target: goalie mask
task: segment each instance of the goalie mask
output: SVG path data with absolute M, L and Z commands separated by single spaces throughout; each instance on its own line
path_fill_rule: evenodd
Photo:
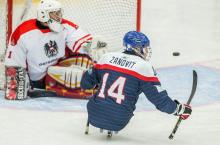
M 144 34 L 140 32 L 134 31 L 130 31 L 126 33 L 123 39 L 123 44 L 125 48 L 125 51 L 132 52 L 133 52 L 137 55 L 146 60 L 149 60 L 151 56 L 151 53 L 150 42 L 147 36 Z
M 63 10 L 61 4 L 61 3 L 56 0 L 41 0 L 40 3 L 40 4 L 37 10 L 37 20 L 39 20 L 41 22 L 47 23 L 49 28 L 53 31 L 56 32 L 60 32 L 63 28 L 62 23 L 61 25 Z

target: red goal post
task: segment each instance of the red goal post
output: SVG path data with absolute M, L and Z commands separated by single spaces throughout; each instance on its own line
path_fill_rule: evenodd
M 109 51 L 115 51 L 122 50 L 122 39 L 124 35 L 127 31 L 134 30 L 140 31 L 141 27 L 141 0 L 58 0 L 62 3 L 64 11 L 64 18 L 70 20 L 78 25 L 83 29 L 95 35 L 101 35 L 108 44 Z M 2 59 L 5 53 L 6 48 L 11 34 L 18 24 L 28 19 L 32 18 L 36 18 L 36 7 L 40 0 L 0 0 L 0 10 L 1 14 L 0 15 L 2 20 L 0 23 L 0 42 L 0 53 Z M 1 68 L 1 75 L 3 71 Z

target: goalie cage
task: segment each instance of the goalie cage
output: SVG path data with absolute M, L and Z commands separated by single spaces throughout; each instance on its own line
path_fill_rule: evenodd
M 99 35 L 104 36 L 105 40 L 108 44 L 109 51 L 114 51 L 121 50 L 122 44 L 122 39 L 124 35 L 127 31 L 134 30 L 140 31 L 141 13 L 141 0 L 78 0 L 58 0 L 62 3 L 64 11 L 64 15 L 63 17 L 79 25 L 83 29 L 95 35 Z M 0 89 L 3 90 L 4 88 L 5 77 L 4 75 L 5 71 L 4 66 L 4 60 L 5 52 L 10 36 L 15 27 L 24 21 L 31 18 L 36 18 L 36 7 L 40 0 L 21 0 L 17 1 L 13 0 L 0 0 L 1 5 L 0 6 L 1 17 L 0 26 L 0 56 L 1 60 L 0 65 Z

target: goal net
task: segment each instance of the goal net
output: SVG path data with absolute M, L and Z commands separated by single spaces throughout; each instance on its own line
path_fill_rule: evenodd
M 122 39 L 124 35 L 127 31 L 134 30 L 140 30 L 141 0 L 58 0 L 62 3 L 64 11 L 64 18 L 69 20 L 75 23 L 84 30 L 89 32 L 95 35 L 101 35 L 108 44 L 108 49 L 111 51 L 122 51 Z M 1 17 L 0 26 L 0 54 L 2 59 L 5 52 L 8 36 L 10 36 L 11 31 L 15 29 L 17 25 L 26 20 L 32 18 L 36 18 L 36 8 L 40 0 L 0 0 L 1 5 L 0 6 Z M 3 84 L 4 72 L 1 62 L 0 86 L 1 88 Z

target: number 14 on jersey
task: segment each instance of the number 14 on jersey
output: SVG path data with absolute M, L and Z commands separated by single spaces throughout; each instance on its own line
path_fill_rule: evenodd
M 108 97 L 109 96 L 116 99 L 116 103 L 120 104 L 123 102 L 121 101 L 125 99 L 125 95 L 123 95 L 124 86 L 126 81 L 126 78 L 125 77 L 121 77 L 121 76 L 116 79 L 111 85 L 108 90 L 106 89 L 106 85 L 109 75 L 109 73 L 105 73 L 103 76 L 103 81 L 100 91 L 98 95 L 99 97 L 104 98 L 106 97 L 104 93 L 104 91 L 107 91 Z

